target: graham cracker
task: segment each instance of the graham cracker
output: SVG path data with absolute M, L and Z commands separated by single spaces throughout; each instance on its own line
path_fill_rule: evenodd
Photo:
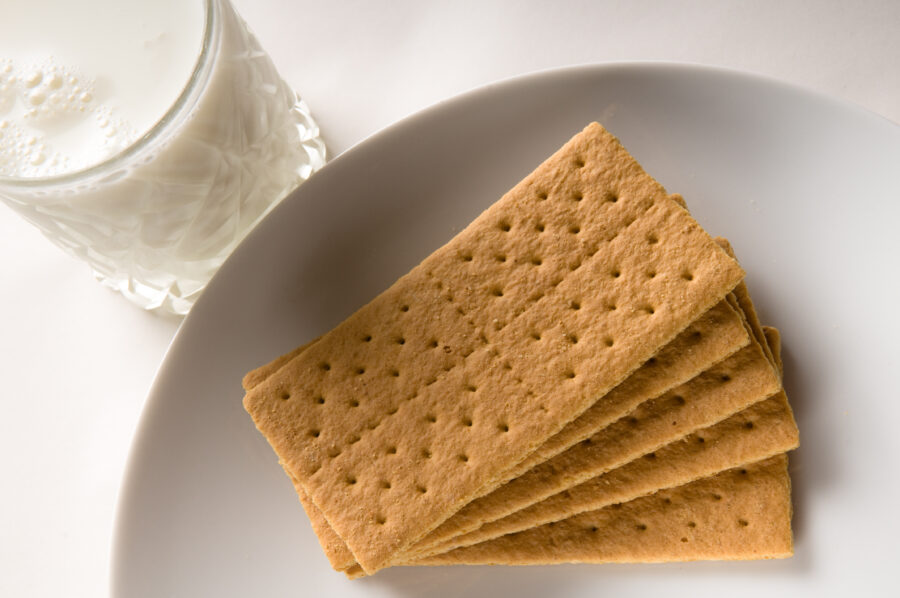
M 431 554 L 482 541 L 502 533 L 513 521 L 523 529 L 544 522 L 530 523 L 537 513 L 561 513 L 560 519 L 579 511 L 567 512 L 572 503 L 555 498 L 568 489 L 580 497 L 579 485 L 594 478 L 606 492 L 623 490 L 632 486 L 621 487 L 608 482 L 602 475 L 654 451 L 665 452 L 668 445 L 699 429 L 707 427 L 775 394 L 781 389 L 780 377 L 755 338 L 751 344 L 684 384 L 656 398 L 641 404 L 627 416 L 604 428 L 587 440 L 537 466 L 488 495 L 474 501 L 461 510 L 471 523 L 469 532 L 437 543 L 416 545 L 420 552 L 410 552 L 410 559 L 417 554 Z M 665 469 L 666 477 L 661 478 L 658 471 L 646 479 L 648 484 L 682 474 L 681 467 Z M 556 508 L 541 510 L 542 501 L 550 503 Z M 587 492 L 590 499 L 606 496 L 603 492 L 592 494 Z M 504 521 L 506 525 L 490 526 L 490 521 Z M 685 480 L 681 476 L 672 486 L 695 478 Z M 745 462 L 740 460 L 716 471 Z M 753 460 L 774 454 L 770 452 Z
M 249 391 L 260 383 L 264 381 L 279 369 L 305 350 L 319 339 L 316 339 L 298 347 L 289 352 L 278 357 L 272 361 L 249 372 L 242 378 L 242 386 L 245 391 Z
M 386 565 L 391 558 L 433 529 L 604 395 L 731 290 L 744 273 L 626 152 L 615 138 L 595 123 L 578 135 L 440 250 L 246 394 L 244 405 L 281 460 L 369 574 Z
M 691 378 L 697 373 L 722 360 L 750 342 L 742 317 L 731 305 L 730 301 L 722 301 L 700 317 L 622 383 L 598 401 L 579 417 L 542 445 L 524 463 L 539 463 L 584 439 L 593 432 L 638 404 Z M 355 563 L 353 556 L 308 499 L 304 490 L 294 480 L 296 489 L 332 566 L 340 571 Z M 253 372 L 263 379 L 278 369 L 285 356 Z M 446 531 L 458 517 L 454 515 L 422 541 L 432 538 L 437 532 Z M 515 468 L 509 478 L 516 477 L 521 466 Z M 535 461 L 534 455 L 542 456 Z M 456 515 L 466 512 L 465 508 Z
M 577 514 L 632 500 L 659 490 L 689 483 L 696 479 L 709 476 L 728 468 L 755 461 L 798 447 L 798 433 L 785 394 L 780 392 L 773 397 L 756 404 L 718 424 L 692 434 L 657 451 L 503 518 L 486 524 L 477 530 L 447 542 L 447 546 L 457 547 L 489 542 L 502 536 L 571 517 Z
M 476 529 L 486 521 L 501 517 L 517 509 L 508 501 L 515 498 L 505 490 L 519 482 L 515 479 L 568 449 L 583 441 L 631 411 L 638 405 L 683 383 L 747 345 L 750 340 L 740 314 L 726 301 L 722 301 L 693 323 L 627 379 L 609 393 L 597 401 L 586 411 L 539 447 L 527 458 L 496 481 L 496 489 L 478 498 L 464 507 L 407 551 L 410 555 L 422 552 L 449 539 Z M 527 504 L 516 507 L 524 508 Z
M 688 436 L 688 449 L 682 443 L 673 443 L 654 453 L 651 460 L 622 466 L 606 475 L 601 475 L 578 486 L 565 480 L 578 479 L 578 473 L 588 471 L 608 471 L 609 456 L 624 453 L 622 446 L 642 443 L 633 439 L 648 436 L 641 424 L 647 416 L 635 414 L 616 423 L 621 427 L 627 421 L 639 429 L 631 440 L 619 434 L 599 432 L 589 445 L 576 447 L 508 484 L 493 494 L 473 502 L 464 509 L 477 514 L 501 513 L 506 510 L 505 516 L 484 519 L 485 523 L 472 531 L 422 548 L 404 559 L 407 563 L 423 556 L 474 544 L 617 502 L 622 502 L 661 488 L 683 484 L 697 478 L 795 448 L 799 441 L 799 434 L 786 395 L 783 390 L 755 410 L 748 409 L 712 428 Z M 747 369 L 742 374 L 750 378 L 760 375 L 771 384 L 777 377 L 777 388 L 781 388 L 780 335 L 775 328 L 763 329 L 745 283 L 741 282 L 728 299 L 738 305 L 755 342 L 720 365 L 735 361 L 741 354 L 750 355 L 759 370 Z M 660 414 L 663 423 L 672 418 L 672 428 L 679 428 L 678 420 L 684 423 L 681 405 L 688 396 L 695 407 L 700 402 L 700 411 L 716 410 L 714 386 L 701 387 L 699 395 L 689 391 L 692 382 L 668 394 L 675 399 L 667 404 L 664 397 L 644 404 L 639 409 Z M 530 499 L 538 493 L 534 489 L 559 487 L 558 493 L 540 502 Z M 751 436 L 744 434 L 722 440 L 723 430 L 741 429 L 755 433 Z M 734 252 L 726 240 L 718 238 L 717 242 L 733 257 Z M 715 381 L 716 374 L 714 369 L 697 377 Z M 763 431 L 753 425 L 756 418 L 766 423 Z M 736 372 L 720 372 L 721 377 L 733 378 Z M 696 438 L 697 444 L 691 445 L 690 438 Z M 707 405 L 703 406 L 704 389 Z M 526 503 L 532 506 L 516 507 Z
M 780 331 L 774 327 L 766 326 L 762 326 L 763 332 L 766 342 L 770 349 L 776 367 L 780 373 L 783 373 L 783 364 L 781 354 L 781 338 Z
M 552 524 L 545 525 L 483 543 L 428 557 L 417 563 L 427 565 L 478 564 L 529 565 L 571 563 L 639 563 L 708 560 L 728 560 L 786 558 L 793 554 L 793 539 L 790 525 L 792 510 L 786 454 L 777 456 L 622 504 L 586 513 Z

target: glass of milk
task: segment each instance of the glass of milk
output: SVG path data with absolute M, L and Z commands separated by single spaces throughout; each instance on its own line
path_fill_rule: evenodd
M 217 268 L 242 238 L 278 201 L 325 163 L 325 148 L 306 105 L 280 77 L 274 65 L 227 0 L 32 0 L 5 5 L 0 31 L 0 199 L 38 227 L 53 242 L 89 264 L 97 279 L 145 308 L 185 314 Z

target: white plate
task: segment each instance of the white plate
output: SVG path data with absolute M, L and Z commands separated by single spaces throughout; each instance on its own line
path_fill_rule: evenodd
M 860 109 L 780 83 L 734 72 L 673 65 L 628 64 L 575 68 L 524 77 L 465 94 L 398 123 L 335 159 L 272 213 L 226 263 L 181 328 L 153 386 L 124 480 L 113 553 L 112 595 L 124 598 L 290 596 L 466 596 L 500 592 L 520 598 L 535 596 L 660 595 L 673 596 L 844 595 L 891 588 L 900 530 L 897 514 L 900 401 L 896 371 L 900 363 L 900 317 L 897 310 L 900 203 L 900 128 Z M 786 383 L 801 430 L 802 448 L 793 455 L 796 556 L 788 561 L 604 566 L 411 568 L 390 570 L 354 583 L 330 569 L 273 454 L 241 407 L 241 374 L 333 326 L 450 237 L 592 119 L 604 123 L 666 188 L 684 194 L 696 216 L 711 233 L 727 236 L 737 249 L 764 322 L 783 329 Z

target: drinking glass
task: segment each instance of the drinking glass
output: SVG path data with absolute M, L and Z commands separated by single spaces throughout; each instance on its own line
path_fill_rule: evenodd
M 205 15 L 201 49 L 187 85 L 155 126 L 128 147 L 104 161 L 73 173 L 37 178 L 0 176 L 0 199 L 41 230 L 51 241 L 89 264 L 97 280 L 145 308 L 186 314 L 218 267 L 241 240 L 277 202 L 325 163 L 325 147 L 307 106 L 281 78 L 271 60 L 228 0 L 193 0 L 203 2 Z

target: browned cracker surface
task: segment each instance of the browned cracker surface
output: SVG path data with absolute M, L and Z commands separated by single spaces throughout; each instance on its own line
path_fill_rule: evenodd
M 656 452 L 650 460 L 639 460 L 516 512 L 489 522 L 473 531 L 431 546 L 405 560 L 474 544 L 619 502 L 626 501 L 662 488 L 684 484 L 698 478 L 795 448 L 799 441 L 799 433 L 784 391 L 766 401 L 749 408 L 719 424 L 695 433 L 681 442 L 672 443 Z M 759 369 L 743 371 L 752 378 L 762 372 L 762 378 L 771 381 L 773 376 L 781 377 L 780 335 L 776 329 L 761 327 L 746 285 L 742 282 L 735 291 L 734 300 L 745 315 L 756 342 L 729 359 L 732 361 L 755 346 L 754 361 Z M 518 494 L 528 496 L 532 485 L 552 485 L 557 477 L 563 479 L 571 476 L 571 470 L 590 466 L 592 454 L 602 463 L 604 453 L 615 454 L 618 449 L 614 439 L 599 434 L 586 450 L 581 462 L 558 463 L 557 471 L 545 471 L 545 479 L 531 484 L 522 484 Z M 690 399 L 693 404 L 700 395 L 685 390 L 691 383 L 668 394 L 675 396 L 676 410 L 663 412 L 662 422 L 672 418 L 674 428 L 683 417 L 679 411 Z M 731 256 L 735 255 L 725 239 L 716 239 Z M 512 495 L 496 504 L 515 504 L 516 496 Z M 720 376 L 732 377 L 736 372 L 719 372 Z M 635 413 L 636 426 L 645 418 Z M 715 386 L 703 388 L 708 391 L 715 397 Z M 716 376 L 715 369 L 701 376 Z M 765 368 L 762 363 L 771 363 L 775 369 Z M 640 407 L 645 409 L 653 405 L 652 401 Z M 520 484 L 524 477 L 507 485 Z
M 750 341 L 741 317 L 730 305 L 729 301 L 722 301 L 699 318 L 621 384 L 602 398 L 578 418 L 541 446 L 536 452 L 549 457 L 585 438 L 611 420 L 623 409 L 629 410 L 630 406 L 650 397 L 655 396 L 689 378 L 699 370 L 705 369 Z M 316 530 L 321 530 L 320 541 L 332 565 L 339 570 L 345 569 L 354 562 L 352 554 L 346 547 L 341 547 L 339 539 L 308 499 L 295 480 L 295 486 Z M 466 510 L 465 508 L 424 539 L 428 540 L 438 532 L 447 532 Z M 532 457 L 526 461 L 535 462 Z
M 593 124 L 573 139 L 442 248 L 376 298 L 245 394 L 244 405 L 279 457 L 369 574 L 386 565 L 391 558 L 433 529 L 619 383 L 705 311 L 724 298 L 744 273 L 600 125 Z
M 722 301 L 699 318 L 667 345 L 653 358 L 564 429 L 537 449 L 548 457 L 583 439 L 612 419 L 619 411 L 668 389 L 715 363 L 749 341 L 741 316 L 732 309 L 727 301 Z M 318 534 L 321 529 L 320 541 L 332 565 L 337 569 L 344 569 L 354 562 L 352 554 L 346 547 L 341 547 L 339 539 L 311 503 L 295 479 L 295 487 Z M 465 508 L 422 541 L 434 537 L 435 533 L 452 529 L 452 523 L 459 520 L 458 515 L 466 512 Z
M 726 471 L 714 476 L 612 507 L 586 513 L 561 521 L 423 559 L 420 564 L 437 565 L 464 564 L 493 564 L 526 565 L 569 563 L 654 562 L 783 558 L 793 555 L 793 543 L 790 523 L 792 512 L 786 455 L 779 455 L 761 462 Z
M 650 453 L 699 429 L 715 424 L 754 403 L 764 400 L 780 390 L 780 378 L 756 340 L 750 345 L 686 383 L 654 399 L 641 404 L 627 416 L 606 427 L 585 441 L 541 464 L 492 493 L 469 504 L 460 513 L 465 514 L 471 523 L 467 534 L 422 547 L 420 552 L 427 554 L 481 541 L 487 536 L 477 528 L 510 515 Z M 695 477 L 687 479 L 674 477 L 675 485 L 689 481 Z M 661 481 L 660 475 L 654 475 L 654 481 Z M 601 483 L 604 488 L 612 485 Z
M 634 409 L 638 405 L 675 387 L 720 361 L 735 349 L 749 341 L 741 316 L 724 300 L 692 324 L 626 380 L 591 406 L 587 411 L 542 445 L 524 461 L 505 474 L 502 481 L 509 482 L 468 504 L 406 552 L 411 555 L 423 552 L 456 536 L 472 531 L 487 521 L 501 517 L 540 499 L 553 493 L 553 482 L 566 483 L 562 478 L 547 479 L 547 472 L 557 472 L 560 461 L 576 462 L 585 449 L 573 446 L 595 434 Z M 550 463 L 541 469 L 540 464 L 549 459 Z M 629 426 L 629 432 L 635 433 L 634 426 Z M 584 480 L 592 475 L 584 473 Z
M 454 547 L 490 542 L 495 538 L 570 517 L 576 514 L 631 500 L 665 488 L 681 485 L 737 465 L 748 463 L 796 448 L 798 441 L 797 429 L 785 396 L 782 392 L 713 426 L 696 432 L 678 442 L 672 443 L 653 453 L 508 516 L 486 524 L 477 530 L 452 541 Z

